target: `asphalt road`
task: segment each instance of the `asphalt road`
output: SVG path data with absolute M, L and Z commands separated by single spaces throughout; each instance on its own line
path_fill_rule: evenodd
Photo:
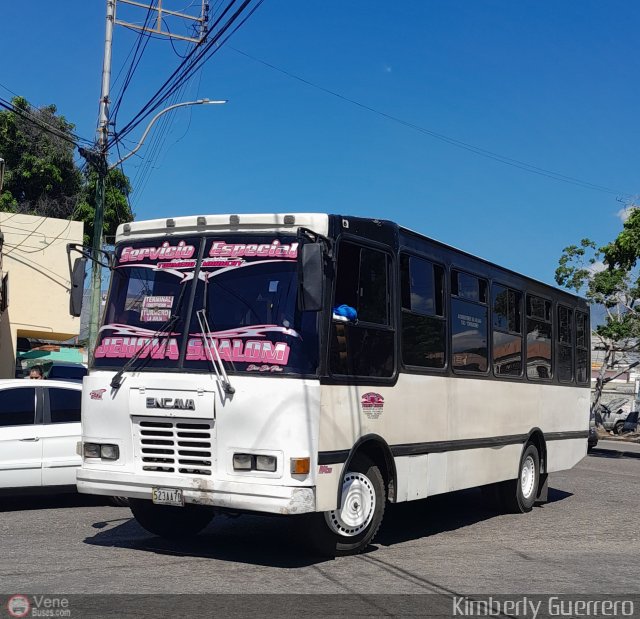
M 466 491 L 390 507 L 375 545 L 363 555 L 332 560 L 314 559 L 304 549 L 304 533 L 291 519 L 272 517 L 219 517 L 194 541 L 187 543 L 167 542 L 149 535 L 134 522 L 128 509 L 108 506 L 96 498 L 77 495 L 0 499 L 0 592 L 104 593 L 378 593 L 512 594 L 555 593 L 640 593 L 640 544 L 638 538 L 638 490 L 640 486 L 640 447 L 604 441 L 573 470 L 551 476 L 550 502 L 525 515 L 495 515 L 483 501 L 479 490 Z

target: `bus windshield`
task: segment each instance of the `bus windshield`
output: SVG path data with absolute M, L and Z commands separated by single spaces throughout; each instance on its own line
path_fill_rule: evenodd
M 132 369 L 182 368 L 186 371 L 212 371 L 211 352 L 216 348 L 229 373 L 278 373 L 313 375 L 317 372 L 318 356 L 317 313 L 299 311 L 297 301 L 297 243 L 294 237 L 233 235 L 233 237 L 184 238 L 161 242 L 147 241 L 120 245 L 116 251 L 117 261 L 94 359 L 95 368 L 119 368 L 136 354 L 140 360 Z

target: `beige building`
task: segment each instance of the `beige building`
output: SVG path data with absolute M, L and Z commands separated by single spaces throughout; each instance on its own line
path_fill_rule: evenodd
M 0 231 L 3 236 L 1 271 L 5 285 L 1 288 L 6 295 L 0 301 L 0 306 L 6 307 L 0 316 L 0 378 L 13 378 L 15 373 L 17 337 L 36 338 L 46 340 L 65 341 L 79 335 L 80 319 L 69 316 L 69 273 L 66 248 L 68 242 L 83 243 L 83 222 L 8 213 L 0 213 Z

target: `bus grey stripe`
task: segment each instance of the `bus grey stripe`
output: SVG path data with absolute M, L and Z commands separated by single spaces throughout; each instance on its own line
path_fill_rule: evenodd
M 528 438 L 528 434 L 515 435 L 446 441 L 438 441 L 393 445 L 389 447 L 394 457 L 417 455 L 474 449 L 498 447 L 516 444 L 523 444 Z M 334 451 L 318 452 L 318 464 L 334 464 L 347 462 L 350 450 L 338 450 Z M 544 435 L 545 440 L 550 441 L 588 438 L 588 431 L 584 431 L 573 431 L 548 433 Z

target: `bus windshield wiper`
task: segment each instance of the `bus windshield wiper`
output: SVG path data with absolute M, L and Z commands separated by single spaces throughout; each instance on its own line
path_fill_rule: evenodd
M 150 345 L 159 337 L 164 333 L 168 333 L 162 346 L 167 347 L 170 338 L 171 330 L 180 318 L 178 311 L 180 307 L 186 288 L 183 287 L 176 305 L 176 312 L 148 338 L 147 342 L 136 352 L 132 358 L 128 360 L 120 370 L 115 374 L 109 385 L 114 389 L 118 389 L 121 385 L 123 374 L 130 369 L 140 358 L 142 354 L 150 350 Z
M 219 353 L 215 339 L 209 339 L 209 334 L 211 333 L 206 314 L 206 309 L 204 308 L 197 311 L 196 315 L 198 319 L 207 356 L 213 366 L 217 381 L 223 390 L 228 395 L 233 395 L 236 391 L 231 384 L 226 370 Z
M 180 316 L 176 314 L 171 316 L 163 325 L 148 338 L 148 340 L 122 368 L 115 374 L 110 383 L 110 386 L 114 389 L 118 389 L 121 384 L 123 374 L 127 371 L 139 360 L 143 353 L 149 350 L 151 343 L 164 333 L 168 332 L 167 336 L 162 346 L 167 346 L 169 339 L 170 332 Z

